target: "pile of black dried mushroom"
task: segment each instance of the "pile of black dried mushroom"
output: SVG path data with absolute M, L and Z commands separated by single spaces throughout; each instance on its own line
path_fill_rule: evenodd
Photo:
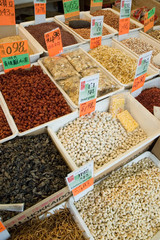
M 12 140 L 7 142 L 0 145 L 0 203 L 6 204 L 13 203 L 25 203 L 25 209 L 30 207 L 66 186 L 65 179 L 70 170 L 56 148 L 55 147 L 47 133 L 32 136 L 18 137 Z M 1 211 L 0 215 L 4 221 L 15 215 L 15 213 L 11 212 L 7 212 Z

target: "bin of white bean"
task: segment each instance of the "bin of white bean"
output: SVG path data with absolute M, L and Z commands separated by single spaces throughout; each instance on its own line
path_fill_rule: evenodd
M 92 114 L 81 117 L 80 118 L 77 112 L 71 117 L 67 117 L 62 121 L 58 121 L 57 125 L 53 123 L 49 128 L 49 131 L 57 147 L 73 171 L 91 160 L 94 160 L 95 177 L 99 178 L 119 165 L 129 158 L 132 157 L 143 149 L 148 147 L 160 133 L 160 125 L 159 121 L 129 94 L 125 92 L 124 96 L 125 100 L 125 108 L 139 125 L 133 132 L 127 132 L 118 119 L 113 118 L 111 114 L 107 112 L 109 107 L 109 99 L 102 100 L 96 104 L 96 112 Z
M 160 202 L 160 162 L 151 152 L 146 152 L 141 155 L 129 163 L 108 175 L 101 181 L 94 185 L 94 189 L 76 203 L 71 197 L 69 200 L 69 204 L 74 215 L 82 222 L 85 229 L 90 232 L 90 239 L 101 240 L 137 240 L 135 239 L 144 240 L 159 240 L 157 233 L 160 229 L 160 210 L 159 206 Z

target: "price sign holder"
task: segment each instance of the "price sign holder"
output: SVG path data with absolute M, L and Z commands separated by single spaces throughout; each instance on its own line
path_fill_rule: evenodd
M 98 47 L 100 45 L 101 45 L 102 36 L 103 26 L 103 22 L 104 16 L 95 16 L 97 17 L 92 17 L 91 22 L 90 40 L 90 48 L 92 49 Z
M 50 57 L 51 55 L 51 57 L 59 54 L 63 52 L 62 40 L 61 36 L 61 32 L 59 28 L 57 28 L 53 30 L 44 34 L 46 44 L 48 51 Z
M 119 23 L 119 35 L 129 34 L 127 33 L 129 33 L 130 25 L 130 17 L 131 7 L 132 1 L 130 0 L 121 0 L 120 18 Z
M 77 170 L 72 172 L 73 173 L 68 174 L 66 180 L 68 186 L 70 190 L 71 191 L 72 191 L 75 201 L 77 201 L 84 196 L 90 191 L 93 190 L 94 178 L 93 179 L 94 166 L 93 161 L 90 162 L 81 167 Z
M 99 74 L 95 74 L 90 76 L 85 77 L 80 80 L 79 100 L 80 108 L 80 116 L 82 116 L 91 113 L 95 111 L 96 103 L 97 94 L 99 78 Z
M 0 222 L 0 239 L 3 240 L 7 240 L 10 236 L 10 235 L 5 227 L 1 221 Z
M 39 24 L 45 22 L 46 18 L 46 0 L 34 0 L 34 4 L 35 20 L 35 24 Z
M 141 88 L 142 87 L 143 87 L 145 80 L 147 74 L 148 68 L 152 54 L 152 51 L 145 53 L 140 56 L 139 55 L 138 63 L 136 71 L 135 78 L 133 84 L 131 93 L 132 92 L 133 92 Z
M 90 11 L 90 13 L 92 13 L 98 10 L 101 10 L 102 9 L 103 1 L 104 0 L 91 0 Z
M 75 18 L 79 19 L 80 17 L 79 4 L 79 0 L 63 0 L 63 4 L 64 12 L 65 19 L 66 21 L 70 20 L 74 18 L 75 20 Z
M 14 0 L 7 0 L 3 1 L 1 0 L 0 3 L 0 25 L 14 25 L 16 24 L 15 19 L 15 9 Z
M 10 43 L 6 43 L 0 44 L 0 57 L 2 58 L 3 68 L 4 66 L 4 71 L 7 72 L 14 69 L 15 70 L 19 68 L 28 68 L 30 67 L 30 63 L 28 47 L 28 41 L 26 40 L 21 40 L 23 41 L 18 41 Z
M 144 32 L 146 32 L 153 28 L 154 24 L 154 20 L 155 12 L 156 8 L 154 6 L 154 8 L 150 10 L 150 11 L 145 14 L 144 19 Z

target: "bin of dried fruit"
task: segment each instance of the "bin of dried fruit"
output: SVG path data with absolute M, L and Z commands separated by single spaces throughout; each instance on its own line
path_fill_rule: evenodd
M 74 47 L 84 41 L 81 40 L 81 39 L 76 36 L 71 32 L 70 32 L 68 28 L 64 26 L 62 26 L 58 23 L 54 21 L 54 18 L 49 18 L 48 20 L 47 18 L 45 23 L 37 24 L 33 21 L 22 23 L 21 22 L 21 26 L 27 35 L 33 40 L 35 44 L 38 44 L 39 48 L 44 51 L 43 52 L 47 53 L 47 49 L 45 41 L 44 36 L 45 33 L 51 31 L 56 28 L 59 27 L 61 32 L 62 42 L 63 48 L 68 47 L 66 48 L 72 47 L 73 44 L 74 46 Z M 37 30 L 38 28 L 38 32 Z
M 0 74 L 0 89 L 9 109 L 10 112 L 15 122 L 20 133 L 24 134 L 27 131 L 33 131 L 35 127 L 39 127 L 43 124 L 46 126 L 49 122 L 65 115 L 71 113 L 71 109 L 64 98 L 60 91 L 47 75 L 43 71 L 40 66 L 33 66 L 29 69 L 25 69 L 13 70 L 5 74 Z
M 80 227 L 76 221 L 74 220 L 72 215 L 68 207 L 63 203 L 50 211 L 39 218 L 34 218 L 15 228 L 12 228 L 10 231 L 11 236 L 10 239 L 17 240 L 21 239 L 22 240 L 30 240 L 35 239 L 42 240 L 46 239 L 65 240 L 83 240 L 87 239 L 85 236 L 85 232 L 80 229 Z
M 117 30 L 118 32 L 119 30 L 119 18 L 120 14 L 116 11 L 110 8 L 105 8 L 107 9 L 98 10 L 93 13 L 90 14 L 93 16 L 99 16 L 103 15 L 104 17 L 104 23 Z M 143 25 L 131 19 L 130 20 L 130 31 L 135 31 L 139 30 L 143 28 Z
M 25 210 L 31 207 L 46 198 L 62 189 L 66 187 L 65 178 L 70 171 L 70 169 L 67 165 L 57 149 L 56 148 L 48 134 L 43 131 L 44 133 L 29 136 L 17 137 L 11 140 L 0 145 L 0 163 L 1 169 L 0 176 L 1 184 L 0 199 L 0 203 L 6 204 L 13 203 L 17 203 L 21 202 L 25 204 Z M 0 211 L 0 215 L 4 221 L 12 217 L 17 214 L 14 212 Z M 43 203 L 37 209 L 43 208 Z M 31 210 L 31 215 L 33 212 Z
M 106 173 L 112 168 L 119 166 L 124 161 L 130 157 L 133 153 L 137 154 L 152 143 L 155 138 L 159 136 L 160 128 L 159 120 L 153 116 L 129 94 L 124 94 L 123 99 L 124 97 L 125 103 L 121 100 L 121 105 L 117 106 L 128 111 L 119 111 L 117 116 L 112 115 L 115 111 L 113 104 L 118 104 L 112 100 L 112 108 L 109 108 L 109 98 L 96 103 L 96 112 L 93 113 L 82 117 L 79 117 L 77 112 L 74 117 L 65 119 L 63 123 L 55 124 L 54 123 L 49 127 L 49 131 L 53 138 L 55 143 L 59 150 L 64 151 L 66 161 L 73 164 L 72 171 L 92 160 L 94 161 L 95 177 L 97 178 Z M 145 120 L 143 119 L 147 119 L 147 125 Z
M 116 80 L 110 77 L 92 58 L 85 52 L 79 48 L 79 49 L 62 55 L 58 57 L 46 57 L 39 61 L 40 65 L 45 67 L 50 73 L 57 84 L 59 85 L 66 96 L 66 99 L 69 100 L 70 98 L 70 102 L 74 108 L 78 107 L 79 94 L 79 90 L 80 78 L 99 73 L 98 100 L 106 97 L 114 93 L 122 90 L 122 89 Z
M 132 239 L 140 239 L 147 240 L 152 238 L 160 229 L 160 210 L 159 206 L 160 200 L 160 166 L 159 161 L 154 155 L 149 152 L 145 152 L 145 153 L 116 171 L 114 171 L 98 184 L 95 185 L 93 190 L 77 202 L 73 203 L 73 197 L 69 201 L 69 205 L 77 217 L 80 215 L 86 226 L 90 231 L 90 235 L 92 235 L 95 240 L 102 239 L 121 239 L 125 240 Z

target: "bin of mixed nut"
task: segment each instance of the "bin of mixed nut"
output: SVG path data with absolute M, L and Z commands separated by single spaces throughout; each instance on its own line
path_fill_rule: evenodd
M 104 99 L 96 104 L 96 111 L 92 114 L 79 117 L 77 112 L 74 117 L 65 119 L 62 123 L 53 124 L 49 127 L 49 131 L 52 136 L 57 147 L 64 155 L 68 163 L 72 163 L 72 170 L 75 170 L 79 167 L 92 160 L 94 161 L 95 177 L 97 178 L 104 175 L 114 167 L 118 166 L 133 154 L 136 154 L 146 147 L 150 145 L 153 141 L 160 133 L 160 124 L 158 120 L 142 107 L 144 106 L 139 103 L 128 93 L 125 94 L 120 94 L 111 97 L 111 103 L 109 106 L 109 99 Z M 147 118 L 147 122 L 143 120 Z
M 43 23 L 39 24 L 35 24 L 35 22 L 33 21 L 25 22 L 20 24 L 21 27 L 32 41 L 37 45 L 39 49 L 45 53 L 45 55 L 48 55 L 48 53 L 45 41 L 44 36 L 45 33 L 51 31 L 56 28 L 59 27 L 61 32 L 62 42 L 62 43 L 64 50 L 67 49 L 71 49 L 74 47 L 81 45 L 82 41 L 83 43 L 82 39 L 77 36 L 74 36 L 72 32 L 65 26 L 60 25 L 59 23 L 55 22 L 54 18 L 49 18 Z M 38 32 L 37 30 L 38 28 Z
M 121 239 L 125 240 L 132 239 L 141 239 L 145 240 L 152 239 L 160 229 L 160 210 L 159 206 L 160 200 L 160 162 L 154 155 L 149 152 L 145 152 L 137 158 L 117 170 L 112 172 L 104 179 L 97 184 L 94 185 L 94 189 L 76 203 L 71 197 L 69 200 L 69 206 L 73 211 L 75 216 L 79 216 L 85 227 L 90 233 L 90 239 L 98 240 L 115 239 Z
M 87 76 L 99 73 L 99 82 L 97 100 L 98 101 L 119 92 L 123 90 L 123 88 L 118 82 L 115 78 L 110 76 L 110 73 L 105 70 L 97 63 L 81 48 L 77 48 L 76 50 L 63 54 L 57 57 L 46 57 L 39 60 L 39 63 L 49 75 L 61 90 L 67 101 L 71 104 L 73 108 L 79 108 L 79 93 L 80 79 Z
M 80 12 L 80 19 L 73 19 L 69 21 L 65 21 L 65 19 L 64 15 L 59 15 L 55 16 L 55 21 L 56 21 L 61 24 L 66 26 L 69 27 L 70 31 L 74 34 L 81 38 L 83 42 L 84 41 L 89 41 L 90 39 L 90 28 L 91 16 L 90 16 L 84 12 Z M 105 25 L 104 27 L 103 25 L 102 38 L 103 36 L 106 38 L 111 38 L 118 32 L 109 26 Z

